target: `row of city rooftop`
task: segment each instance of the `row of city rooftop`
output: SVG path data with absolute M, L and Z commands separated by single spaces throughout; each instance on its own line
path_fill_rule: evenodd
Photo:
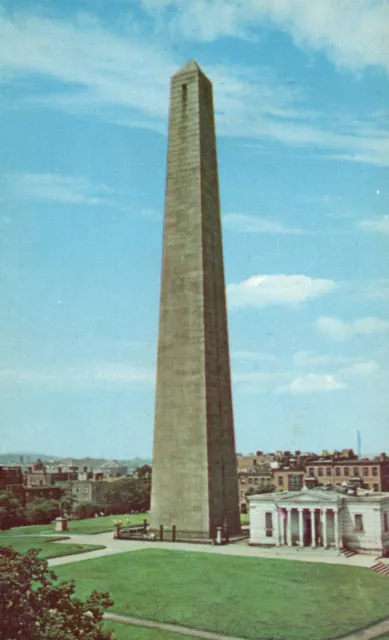
M 319 486 L 337 488 L 340 492 L 352 485 L 362 491 L 375 492 L 389 492 L 389 457 L 384 453 L 370 457 L 359 457 L 351 448 L 340 451 L 324 451 L 320 454 L 285 451 L 277 451 L 273 453 L 264 453 L 260 451 L 247 455 L 237 454 L 237 467 L 240 510 L 246 512 L 249 495 L 271 491 L 299 491 L 307 482 Z M 43 463 L 39 458 L 33 465 L 0 465 L 0 489 L 7 489 L 20 496 L 23 489 L 24 502 L 39 497 L 55 498 L 60 496 L 64 488 L 70 489 L 77 503 L 100 502 L 104 494 L 104 487 L 117 479 L 137 473 L 115 459 L 102 464 L 99 469 L 91 470 L 86 466 L 78 467 L 73 460 Z

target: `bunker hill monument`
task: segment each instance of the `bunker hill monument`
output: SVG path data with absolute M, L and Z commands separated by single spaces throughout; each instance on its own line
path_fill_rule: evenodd
M 158 348 L 150 529 L 156 531 L 162 525 L 167 532 L 175 525 L 178 537 L 197 535 L 207 538 L 215 537 L 217 527 L 226 526 L 231 536 L 240 532 L 240 524 L 226 306 L 212 84 L 192 60 L 171 78 L 167 172 Z

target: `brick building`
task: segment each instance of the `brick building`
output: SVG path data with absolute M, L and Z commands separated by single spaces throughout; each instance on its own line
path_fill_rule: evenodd
M 24 481 L 22 469 L 20 466 L 13 465 L 9 466 L 4 465 L 0 465 L 0 490 L 8 491 L 10 493 L 21 502 L 23 503 L 24 499 L 24 489 L 23 485 Z
M 320 459 L 310 462 L 306 469 L 306 476 L 315 477 L 320 485 L 329 485 L 338 486 L 349 481 L 352 478 L 360 478 L 363 487 L 378 492 L 389 492 L 389 458 L 384 452 L 378 456 L 372 459 L 366 458 L 359 459 L 355 456 L 348 458 L 342 458 L 335 456 L 330 460 Z

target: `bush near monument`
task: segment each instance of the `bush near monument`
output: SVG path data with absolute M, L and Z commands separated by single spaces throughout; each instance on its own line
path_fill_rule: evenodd
M 57 567 L 56 571 L 61 578 L 76 580 L 76 591 L 83 598 L 95 585 L 103 584 L 115 601 L 114 609 L 117 613 L 184 625 L 231 636 L 251 638 L 257 640 L 274 637 L 285 640 L 321 640 L 326 637 L 336 637 L 374 622 L 388 615 L 388 577 L 377 574 L 366 568 L 271 559 L 228 556 L 206 553 L 146 549 L 98 559 L 91 559 L 80 564 Z
M 1 573 L 0 578 L 0 637 L 4 640 L 81 640 L 111 640 L 113 634 L 103 629 L 102 620 L 104 611 L 113 604 L 108 593 L 100 593 L 94 590 L 84 601 L 74 596 L 74 585 L 73 581 L 58 583 L 55 574 L 48 569 L 47 561 L 37 559 L 37 552 L 32 550 L 23 555 L 3 546 L 0 550 Z

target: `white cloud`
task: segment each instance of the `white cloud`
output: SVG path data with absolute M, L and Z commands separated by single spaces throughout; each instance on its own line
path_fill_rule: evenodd
M 349 367 L 346 368 L 340 371 L 344 375 L 371 376 L 379 371 L 379 365 L 375 361 L 371 360 L 372 361 L 364 361 L 358 362 Z
M 293 305 L 328 294 L 335 290 L 336 285 L 332 280 L 324 279 L 314 279 L 308 276 L 302 275 L 255 275 L 240 283 L 228 285 L 227 289 L 228 301 L 231 308 L 250 307 L 259 307 L 275 305 Z
M 325 392 L 341 390 L 346 388 L 347 384 L 333 375 L 319 374 L 308 374 L 294 379 L 284 391 L 288 390 L 294 394 L 303 394 L 319 392 Z
M 103 363 L 86 366 L 78 366 L 54 369 L 44 368 L 32 370 L 16 368 L 4 369 L 0 371 L 0 388 L 17 388 L 21 386 L 32 386 L 44 388 L 85 388 L 111 386 L 149 386 L 155 383 L 155 368 L 122 363 Z
M 389 235 L 389 214 L 380 218 L 369 220 L 362 220 L 358 222 L 358 226 L 363 230 L 377 232 L 385 235 Z
M 238 232 L 252 234 L 270 234 L 293 235 L 299 235 L 307 233 L 306 231 L 302 229 L 285 227 L 281 222 L 258 216 L 254 216 L 243 214 L 237 214 L 231 213 L 223 215 L 223 222 L 227 228 Z
M 153 123 L 157 115 L 166 114 L 169 78 L 178 65 L 173 56 L 140 34 L 127 32 L 125 37 L 119 37 L 102 28 L 97 20 L 78 15 L 72 21 L 43 18 L 26 13 L 7 14 L 3 13 L 0 19 L 0 32 L 2 43 L 0 58 L 4 71 L 8 72 L 8 80 L 27 73 L 42 75 L 61 82 L 60 92 L 45 95 L 37 94 L 30 97 L 44 104 L 52 104 L 67 111 L 100 115 L 108 120 L 125 118 L 129 126 L 132 119 L 145 123 L 149 118 Z M 113 112 L 112 105 L 118 107 Z
M 322 316 L 324 317 L 319 317 L 316 323 L 318 329 L 327 337 L 333 340 L 340 341 L 348 339 L 357 336 L 388 333 L 389 331 L 389 321 L 374 317 L 368 317 L 357 319 L 350 323 L 345 322 L 339 318 Z
M 270 393 L 277 389 L 281 384 L 288 380 L 289 375 L 288 372 L 278 371 L 280 372 L 258 371 L 248 371 L 242 372 L 233 373 L 232 378 L 234 385 L 238 385 L 239 390 L 249 394 L 266 393 Z
M 73 20 L 54 20 L 26 13 L 7 13 L 3 11 L 0 20 L 0 36 L 2 40 L 0 62 L 4 71 L 4 82 L 12 83 L 29 76 L 50 78 L 54 89 L 42 94 L 33 83 L 17 86 L 22 93 L 18 105 L 50 107 L 78 114 L 88 114 L 119 125 L 149 128 L 166 133 L 169 78 L 183 62 L 173 51 L 171 44 L 163 48 L 160 38 L 152 39 L 143 36 L 141 23 L 133 16 L 122 27 L 122 35 L 104 29 L 96 18 L 77 15 Z M 270 70 L 256 64 L 247 69 L 233 65 L 204 68 L 214 83 L 218 135 L 274 141 L 293 147 L 310 147 L 317 154 L 328 154 L 335 158 L 366 162 L 384 166 L 389 164 L 389 133 L 378 126 L 379 120 L 356 121 L 353 116 L 341 118 L 337 113 L 313 112 L 305 107 L 304 96 L 291 85 L 287 85 Z M 201 33 L 201 27 L 241 30 L 237 17 L 247 13 L 247 25 L 253 19 L 259 23 L 281 16 L 279 26 L 295 25 L 304 17 L 303 4 L 310 21 L 320 24 L 319 13 L 324 26 L 337 23 L 332 17 L 327 19 L 326 12 L 317 8 L 321 3 L 280 1 L 276 2 L 247 0 L 243 3 L 211 0 L 206 4 L 193 0 L 180 7 L 180 20 L 190 20 L 193 27 L 198 17 L 201 23 L 196 32 Z M 148 1 L 147 6 L 154 12 L 162 4 Z M 281 228 L 271 230 L 268 226 L 268 232 L 283 232 Z M 369 38 L 375 47 L 379 38 Z M 339 22 L 338 27 L 343 34 L 344 25 Z M 353 32 L 353 42 L 360 43 Z M 335 5 L 331 0 L 331 17 Z M 328 50 L 335 48 L 330 44 Z
M 3 180 L 7 191 L 9 191 L 14 199 L 22 199 L 73 204 L 101 205 L 110 203 L 107 197 L 109 190 L 106 186 L 95 185 L 91 184 L 88 180 L 83 177 L 71 176 L 66 176 L 54 173 L 26 173 L 20 174 L 6 175 Z
M 219 37 L 230 36 L 237 38 L 252 38 L 253 29 L 270 24 L 289 33 L 297 47 L 324 53 L 336 66 L 356 71 L 371 66 L 377 66 L 389 71 L 389 46 L 388 42 L 389 6 L 385 0 L 326 0 L 326 2 L 314 2 L 306 0 L 248 0 L 239 4 L 234 0 L 193 0 L 189 3 L 183 3 L 179 0 L 142 0 L 142 6 L 154 16 L 159 9 L 160 24 L 168 25 L 171 31 L 193 40 L 213 40 Z

